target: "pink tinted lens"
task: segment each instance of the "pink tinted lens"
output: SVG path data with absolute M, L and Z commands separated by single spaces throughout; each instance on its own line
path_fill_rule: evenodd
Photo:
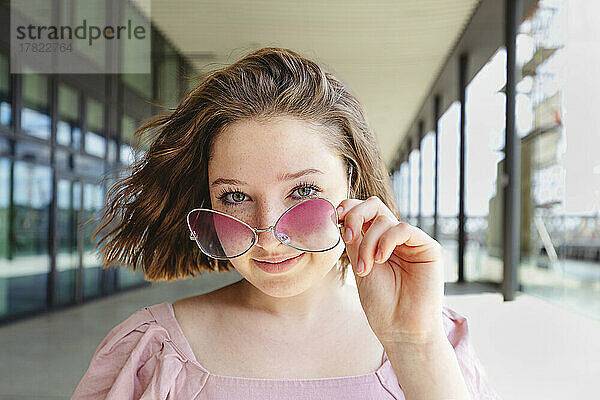
M 334 248 L 339 242 L 340 236 L 335 209 L 331 203 L 326 200 L 316 198 L 307 200 L 295 206 L 282 216 L 275 227 L 275 233 L 279 240 L 290 246 L 303 251 L 324 251 Z
M 189 214 L 188 221 L 191 230 L 195 235 L 197 244 L 204 253 L 213 258 L 231 258 L 239 256 L 246 251 L 254 244 L 255 238 L 253 231 L 248 227 L 235 219 L 228 216 L 207 210 L 198 210 Z

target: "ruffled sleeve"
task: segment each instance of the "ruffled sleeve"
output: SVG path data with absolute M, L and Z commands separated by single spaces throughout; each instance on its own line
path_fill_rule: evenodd
M 443 306 L 444 328 L 449 341 L 454 348 L 460 368 L 466 383 L 471 399 L 476 400 L 502 400 L 492 388 L 488 381 L 488 378 L 471 342 L 466 318 L 448 307 Z
M 85 373 L 75 390 L 71 400 L 87 400 L 104 399 L 112 400 L 137 399 L 149 399 L 158 400 L 163 399 L 194 398 L 201 390 L 207 378 L 202 371 L 189 365 L 188 360 L 171 340 L 168 331 L 156 321 L 149 307 L 144 307 L 113 328 L 99 344 Z

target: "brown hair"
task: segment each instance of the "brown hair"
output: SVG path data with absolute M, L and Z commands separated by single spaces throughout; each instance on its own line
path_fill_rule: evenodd
M 130 173 L 108 190 L 106 210 L 94 232 L 93 238 L 106 232 L 94 250 L 100 248 L 104 269 L 118 262 L 135 270 L 140 266 L 146 279 L 151 281 L 172 280 L 194 276 L 202 270 L 229 271 L 234 267 L 229 261 L 212 259 L 201 252 L 191 240 L 185 218 L 189 210 L 210 204 L 208 185 L 208 162 L 215 137 L 230 123 L 247 118 L 260 119 L 285 116 L 321 125 L 323 138 L 333 151 L 353 166 L 352 196 L 361 200 L 377 195 L 395 215 L 399 215 L 390 184 L 390 178 L 376 143 L 375 135 L 366 122 L 363 109 L 358 100 L 342 82 L 313 62 L 290 50 L 270 47 L 254 51 L 229 66 L 213 71 L 181 100 L 175 109 L 150 118 L 135 133 L 135 148 L 139 147 L 142 137 L 150 139 L 148 152 L 131 166 Z M 350 263 L 345 250 L 338 262 L 339 278 L 344 281 Z

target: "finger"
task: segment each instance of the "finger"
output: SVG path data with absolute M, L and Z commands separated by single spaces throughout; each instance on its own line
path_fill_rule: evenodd
M 357 205 L 367 202 L 371 203 L 374 202 L 380 207 L 385 210 L 385 211 L 390 217 L 395 218 L 396 217 L 383 201 L 378 197 L 376 196 L 372 196 L 365 200 L 355 199 L 345 199 L 340 202 L 337 207 L 338 217 L 344 218 L 347 213 L 353 208 Z
M 336 208 L 339 220 L 343 220 L 348 211 L 355 206 L 365 201 L 366 200 L 354 199 L 344 199 L 338 204 L 337 208 Z
M 346 245 L 347 253 L 351 263 L 355 268 L 355 270 L 362 266 L 361 276 L 365 274 L 366 267 L 372 266 L 372 261 L 366 261 L 373 259 L 374 255 L 370 255 L 364 260 L 358 257 L 360 247 L 363 240 L 363 233 L 367 233 L 370 228 L 379 211 L 380 215 L 392 215 L 389 218 L 388 227 L 396 220 L 393 214 L 385 204 L 377 196 L 371 196 L 368 200 L 350 199 L 346 199 L 342 201 L 338 207 L 338 211 L 339 219 L 344 221 L 344 227 L 342 231 L 342 236 Z M 371 247 L 376 246 L 372 242 Z M 340 211 L 339 207 L 343 207 Z M 368 209 L 372 209 L 369 213 Z
M 366 200 L 356 199 L 345 199 L 340 202 L 336 210 L 338 215 L 338 221 L 343 223 L 341 230 L 341 234 L 344 241 L 345 242 L 346 252 L 354 271 L 356 272 L 357 262 L 358 247 L 360 244 L 360 240 L 356 241 L 356 237 L 352 237 L 352 235 L 358 235 L 360 238 L 361 232 L 353 233 L 350 227 L 346 225 L 345 217 L 352 208 L 364 202 Z M 353 241 L 353 244 L 348 244 L 349 241 Z
M 348 244 L 350 244 L 360 237 L 360 233 L 366 232 L 369 228 L 372 222 L 371 221 L 379 215 L 386 215 L 397 223 L 398 221 L 389 208 L 376 196 L 372 196 L 367 199 L 356 204 L 343 214 L 345 232 L 349 230 L 352 235 L 351 238 L 344 236 L 344 241 Z
M 338 206 L 336 210 L 338 215 L 338 222 L 342 222 L 343 226 L 341 230 L 342 237 L 345 243 L 348 243 L 348 238 L 353 236 L 352 235 L 357 232 L 352 232 L 352 229 L 346 224 L 345 217 L 350 210 L 357 205 L 365 201 L 364 200 L 356 199 L 344 199 Z
M 399 254 L 404 261 L 418 263 L 422 263 L 435 261 L 439 261 L 442 256 L 442 249 L 440 244 L 420 229 L 405 222 L 400 222 L 390 228 L 380 236 L 376 251 L 381 250 L 382 258 L 375 261 L 381 263 L 387 261 L 398 246 L 403 246 Z
M 358 245 L 358 254 L 357 269 L 360 270 L 363 265 L 363 271 L 358 273 L 359 276 L 367 276 L 373 268 L 377 250 L 380 239 L 389 229 L 395 226 L 396 222 L 386 215 L 380 215 L 375 218 Z

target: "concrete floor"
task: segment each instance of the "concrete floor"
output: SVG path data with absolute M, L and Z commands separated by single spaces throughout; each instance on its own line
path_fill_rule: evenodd
M 486 285 L 471 284 L 461 285 L 447 283 L 445 304 L 467 318 L 472 342 L 494 388 L 504 399 L 580 399 L 597 398 L 598 389 L 595 383 L 600 375 L 600 323 L 527 295 L 518 295 L 514 302 L 503 302 L 501 295 Z M 68 399 L 87 368 L 94 350 L 110 329 L 141 307 L 166 301 L 173 302 L 181 298 L 215 289 L 241 279 L 235 271 L 230 274 L 212 274 L 201 279 L 156 284 L 149 288 L 137 289 L 66 310 L 48 314 L 0 327 L 0 400 L 15 399 Z

